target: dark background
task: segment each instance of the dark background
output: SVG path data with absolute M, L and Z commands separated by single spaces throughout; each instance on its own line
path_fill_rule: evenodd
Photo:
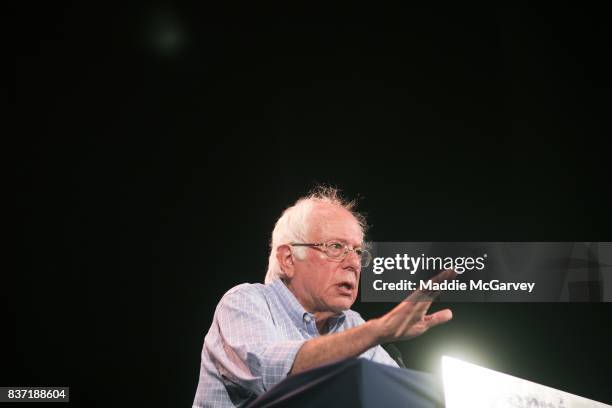
M 17 212 L 5 214 L 19 225 L 8 251 L 7 284 L 1 292 L 15 323 L 15 343 L 7 349 L 4 385 L 70 385 L 74 406 L 190 406 L 197 386 L 200 348 L 218 300 L 233 284 L 263 281 L 271 232 L 279 213 L 319 181 L 336 185 L 359 200 L 372 225 L 368 238 L 378 241 L 610 241 L 610 155 L 604 139 L 610 135 L 610 29 L 607 14 L 597 9 L 548 9 L 382 8 L 291 6 L 259 8 L 234 4 L 224 8 L 159 2 L 147 5 L 83 3 L 21 4 L 12 36 L 16 47 L 15 131 L 8 134 L 6 147 Z M 436 372 L 439 356 L 447 351 L 497 370 L 608 403 L 612 402 L 609 371 L 612 355 L 608 334 L 612 313 L 611 304 L 457 304 L 453 323 L 400 346 L 408 367 Z M 355 304 L 365 318 L 379 316 L 392 304 Z

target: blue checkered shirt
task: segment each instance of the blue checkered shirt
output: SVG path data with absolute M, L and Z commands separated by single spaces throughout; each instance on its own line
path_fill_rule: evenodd
M 276 280 L 269 284 L 241 284 L 229 290 L 223 297 L 217 306 L 209 332 L 205 337 L 201 358 L 200 376 L 193 407 L 226 407 L 243 406 L 281 381 L 288 375 L 298 351 L 307 340 L 320 336 L 313 314 L 307 313 L 298 301 L 281 280 Z M 329 333 L 337 333 L 365 323 L 358 313 L 350 309 L 329 320 Z M 380 345 L 368 350 L 359 357 L 397 367 L 396 363 Z

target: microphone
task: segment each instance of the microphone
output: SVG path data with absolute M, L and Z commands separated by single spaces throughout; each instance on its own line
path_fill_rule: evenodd
M 393 343 L 386 343 L 388 344 L 383 344 L 382 346 L 385 350 L 396 363 L 402 368 L 407 368 L 404 363 L 402 357 L 402 355 L 398 347 Z

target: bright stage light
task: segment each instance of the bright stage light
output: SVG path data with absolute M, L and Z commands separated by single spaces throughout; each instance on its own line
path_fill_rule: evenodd
M 442 356 L 442 371 L 446 408 L 521 408 L 525 407 L 562 408 L 610 408 L 611 406 L 539 384 L 488 369 L 453 358 L 446 356 Z

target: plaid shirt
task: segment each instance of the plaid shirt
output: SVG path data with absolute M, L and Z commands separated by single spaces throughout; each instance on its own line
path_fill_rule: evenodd
M 276 280 L 269 284 L 241 284 L 231 289 L 223 296 L 216 309 L 211 327 L 205 338 L 201 358 L 200 376 L 193 407 L 226 407 L 243 406 L 281 381 L 288 375 L 298 351 L 307 340 L 320 336 L 313 314 L 307 313 L 298 301 L 281 280 Z M 329 333 L 337 333 L 365 323 L 358 313 L 350 309 L 329 320 Z M 376 346 L 363 353 L 360 357 L 388 365 L 398 366 L 381 346 Z

